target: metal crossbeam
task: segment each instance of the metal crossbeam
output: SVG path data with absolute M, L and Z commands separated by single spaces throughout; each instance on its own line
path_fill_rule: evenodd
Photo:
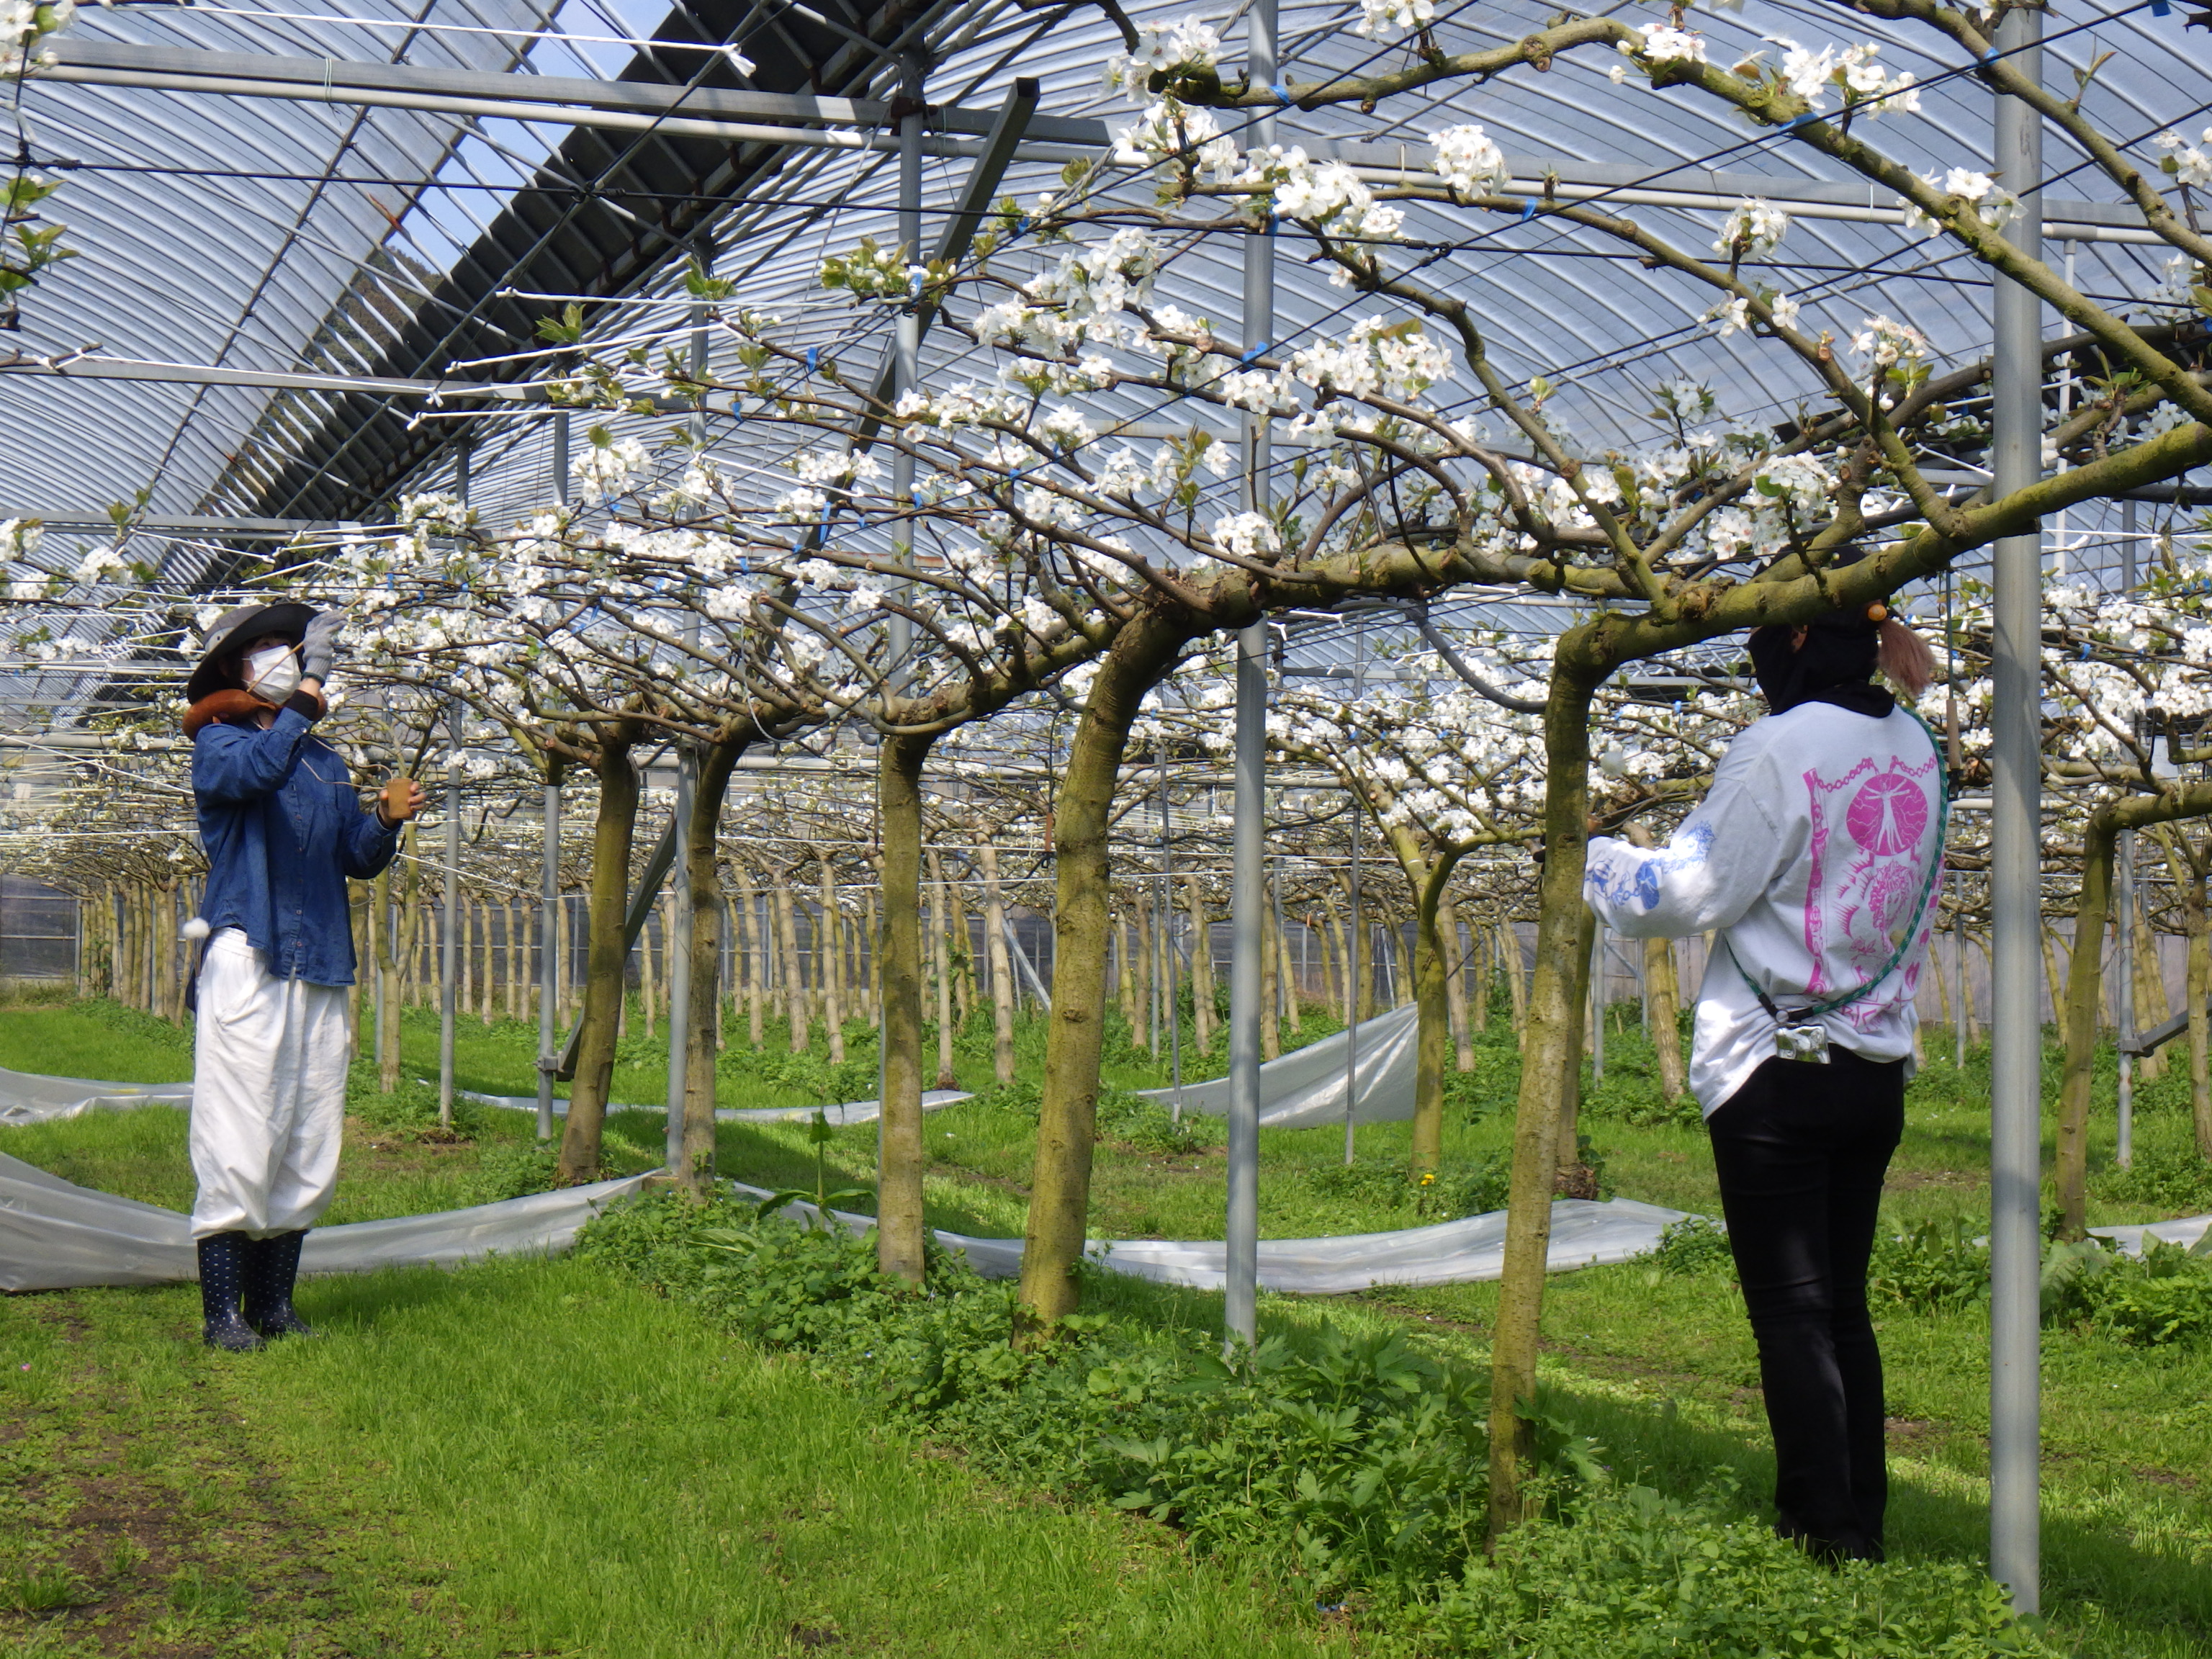
M 60 62 L 31 78 L 59 82 L 401 108 L 748 143 L 895 149 L 889 104 L 876 100 L 723 88 L 273 57 L 89 41 L 62 41 L 55 46 Z M 1870 185 L 1544 157 L 1508 157 L 1507 193 L 1702 210 L 1732 207 L 1748 196 L 1782 204 L 1805 217 L 1884 223 L 1901 223 L 1902 210 Z M 2042 212 L 2048 234 L 2063 240 L 2159 243 L 2130 205 L 2045 199 Z M 1060 162 L 1111 147 L 1115 141 L 1108 122 L 1030 114 L 1006 159 Z M 1309 155 L 1340 161 L 1382 179 L 1432 179 L 1425 145 L 1314 138 L 1301 139 Z M 925 152 L 939 155 L 984 156 L 996 140 L 1005 112 L 944 105 L 929 108 Z

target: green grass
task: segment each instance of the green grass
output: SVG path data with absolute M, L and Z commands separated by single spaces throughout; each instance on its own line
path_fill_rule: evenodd
M 412 1560 L 442 1564 L 432 1589 L 517 1651 L 769 1652 L 810 1619 L 834 1620 L 853 1642 L 940 1639 L 926 1585 L 964 1614 L 984 1596 L 963 1552 L 1029 1550 L 1032 1536 L 933 1546 L 930 1516 L 962 1508 L 1079 1528 L 1049 1547 L 1054 1562 L 1103 1562 L 1109 1537 L 1132 1583 L 1168 1574 L 1145 1604 L 1164 1625 L 1097 1624 L 1097 1637 L 1141 1652 L 1310 1650 L 1278 1591 L 1168 1562 L 1158 1538 L 1019 1496 L 897 1485 L 959 1474 L 883 1437 L 872 1412 L 568 1263 L 313 1285 L 307 1311 L 335 1323 L 337 1337 L 235 1370 L 270 1391 L 267 1425 L 287 1470 L 331 1468 L 319 1513 L 404 1516 Z M 2079 1331 L 2051 1330 L 2045 1342 L 2046 1607 L 2082 1653 L 2179 1659 L 2212 1646 L 2212 1356 L 2204 1346 L 2134 1350 Z M 1558 1407 L 1624 1468 L 1686 1490 L 1722 1464 L 1741 1472 L 1752 1504 L 1771 1480 L 1752 1342 L 1728 1278 L 1661 1279 L 1632 1264 L 1555 1278 L 1547 1303 L 1545 1380 Z M 1986 1314 L 1975 1310 L 1881 1316 L 1891 1394 L 1896 1547 L 1909 1554 L 1977 1561 L 1985 1547 Z M 1938 1038 L 1916 1084 L 1885 1204 L 1890 1222 L 1988 1213 L 1986 1054 L 1955 1071 Z M 929 1115 L 928 1212 L 939 1226 L 1002 1237 L 1020 1231 L 1036 1130 L 1023 1110 L 984 1100 Z M 1700 1128 L 1631 1126 L 1619 1114 L 1650 1091 L 1650 1048 L 1634 1027 L 1608 1036 L 1608 1079 L 1583 1121 L 1621 1194 L 1710 1214 L 1718 1201 Z M 152 1109 L 0 1133 L 0 1148 L 94 1186 L 183 1206 L 183 1114 Z M 1219 1148 L 1170 1157 L 1110 1141 L 1097 1147 L 1092 1227 L 1103 1236 L 1218 1237 L 1224 1182 Z M 530 1119 L 488 1110 L 472 1119 L 475 1143 L 447 1148 L 364 1132 L 350 1136 L 336 1221 L 459 1202 L 486 1152 L 526 1139 Z M 1425 1346 L 1480 1364 L 1496 1304 L 1494 1286 L 1468 1285 L 1339 1298 L 1262 1298 L 1270 1327 L 1312 1328 L 1322 1321 L 1411 1330 Z M 1341 1130 L 1263 1133 L 1262 1228 L 1277 1237 L 1412 1225 L 1406 1212 L 1320 1191 L 1314 1177 L 1342 1160 Z M 48 1070 L 47 1056 L 128 1038 L 144 1081 L 185 1075 L 190 1054 L 98 1010 L 0 1012 L 0 1064 Z M 1447 1161 L 1476 1162 L 1508 1145 L 1513 1056 L 1500 1039 L 1455 1090 L 1445 1133 Z M 766 1186 L 812 1182 L 804 1125 L 722 1125 L 722 1170 Z M 460 1024 L 463 1085 L 519 1095 L 530 1088 L 535 1028 Z M 1054 1634 L 1093 1596 L 1090 1581 L 1024 1568 L 1037 1592 L 991 1590 L 1006 1608 L 997 1641 Z M 1218 1322 L 1218 1298 L 1115 1280 L 1094 1292 L 1108 1304 L 1161 1324 Z M 189 1304 L 181 1292 L 98 1292 L 46 1300 L 98 1330 L 161 1304 L 179 1345 Z M 2176 1212 L 2113 1199 L 2109 1067 L 2092 1127 L 2092 1222 L 2140 1221 Z M 753 1061 L 738 1028 L 723 1085 L 727 1104 L 806 1103 L 787 1066 Z M 2139 1146 L 2187 1146 L 2186 1079 L 2172 1076 L 2140 1092 Z M 668 1646 L 601 1647 L 591 1619 L 605 1608 L 668 1605 Z M 665 1536 L 688 1578 L 735 1561 L 757 1583 L 708 1601 L 647 1559 Z M 610 1146 L 641 1166 L 658 1155 L 658 1111 L 611 1116 Z M 832 1140 L 832 1182 L 872 1178 L 875 1130 L 862 1125 Z M 516 1586 L 555 1582 L 576 1556 L 598 1563 L 598 1591 L 531 1600 Z M 435 1022 L 410 1012 L 404 1030 L 411 1071 L 434 1064 Z M 1114 1081 L 1150 1086 L 1163 1070 L 1124 1045 L 1110 1051 Z M 988 1082 L 988 1034 L 969 1030 L 958 1052 L 963 1082 Z M 1403 1157 L 1406 1125 L 1363 1127 L 1363 1156 Z M 908 1530 L 920 1540 L 866 1583 L 859 1564 Z M 600 1518 L 611 1470 L 651 1498 Z M 1025 1077 L 1041 1069 L 1042 1022 L 1024 1020 L 1017 1048 Z M 1197 1601 L 1249 1623 L 1206 1636 Z M 631 1078 L 661 1076 L 631 1038 Z M 872 1066 L 872 1045 L 855 1029 L 853 1065 Z M 832 1495 L 818 1520 L 805 1491 Z M 830 1472 L 806 1488 L 810 1459 Z
M 994 1487 L 950 1458 L 920 1455 L 850 1398 L 592 1267 L 561 1261 L 495 1264 L 458 1274 L 422 1270 L 309 1283 L 302 1303 L 328 1334 L 245 1359 L 210 1355 L 191 1342 L 196 1302 L 188 1289 L 70 1293 L 0 1302 L 0 1413 L 9 1421 L 0 1565 L 75 1580 L 82 1603 L 66 1614 L 0 1614 L 0 1651 L 605 1656 L 615 1659 L 799 1654 L 818 1647 L 992 1659 L 1006 1653 L 1293 1656 L 1342 1650 L 1316 1628 L 1310 1605 L 1259 1562 L 1194 1566 L 1166 1529 Z M 143 1550 L 136 1567 L 111 1568 L 118 1513 Z M 98 1456 L 130 1471 L 128 1499 Z

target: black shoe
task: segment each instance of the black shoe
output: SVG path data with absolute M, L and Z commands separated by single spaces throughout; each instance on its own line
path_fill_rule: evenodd
M 311 1337 L 319 1334 L 294 1311 L 292 1299 L 305 1233 L 304 1229 L 249 1243 L 246 1249 L 244 1291 L 245 1323 L 263 1338 Z
M 240 1316 L 240 1299 L 252 1241 L 243 1232 L 227 1232 L 198 1239 L 197 1245 L 204 1309 L 204 1342 L 210 1347 L 234 1352 L 256 1352 L 266 1345 Z

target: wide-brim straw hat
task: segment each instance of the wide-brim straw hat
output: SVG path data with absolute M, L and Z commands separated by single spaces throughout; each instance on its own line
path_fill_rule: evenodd
M 187 702 L 195 702 L 230 684 L 223 671 L 223 660 L 240 647 L 270 634 L 289 636 L 295 644 L 304 639 L 306 629 L 316 613 L 313 608 L 296 602 L 242 605 L 223 614 L 215 623 L 205 653 L 188 680 L 185 690 Z

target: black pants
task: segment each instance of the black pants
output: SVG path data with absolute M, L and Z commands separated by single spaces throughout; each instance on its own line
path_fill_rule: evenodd
M 1771 1058 L 1708 1120 L 1731 1248 L 1759 1353 L 1762 1383 L 1778 1465 L 1775 1499 L 1783 1530 L 1826 1554 L 1879 1555 L 1887 1492 L 1882 1368 L 1864 1294 L 1882 1183 L 1903 1128 L 1904 1067 L 1832 1047 L 1828 1066 Z

